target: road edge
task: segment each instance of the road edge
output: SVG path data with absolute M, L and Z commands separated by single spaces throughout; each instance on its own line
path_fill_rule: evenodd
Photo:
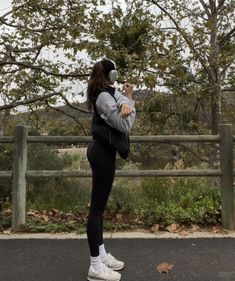
M 171 233 L 164 231 L 158 231 L 157 233 L 153 233 L 141 231 L 129 232 L 104 232 L 104 238 L 109 239 L 139 239 L 137 238 L 144 239 L 179 239 L 202 238 L 235 238 L 235 231 L 226 231 L 228 230 L 219 233 L 215 233 L 207 231 L 196 231 L 192 233 L 182 232 L 184 233 Z M 86 234 L 77 234 L 75 232 L 71 233 L 18 233 L 0 234 L 0 240 L 19 239 L 87 239 Z

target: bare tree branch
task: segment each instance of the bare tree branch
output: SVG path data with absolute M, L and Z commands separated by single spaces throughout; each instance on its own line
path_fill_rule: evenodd
M 40 46 L 36 46 L 31 48 L 24 48 L 18 49 L 20 48 L 13 48 L 12 46 L 11 52 L 16 53 L 21 53 L 30 52 L 34 52 L 40 50 L 42 50 L 40 49 L 44 46 L 42 45 L 38 45 Z
M 51 94 L 40 96 L 35 97 L 30 99 L 26 99 L 22 101 L 15 101 L 15 100 L 9 104 L 7 104 L 0 106 L 0 111 L 6 109 L 10 109 L 15 108 L 19 106 L 23 106 L 28 105 L 34 103 L 38 101 L 43 101 L 53 96 L 58 96 L 58 93 L 51 93 Z
M 192 14 L 197 17 L 204 19 L 202 20 L 207 20 L 204 16 L 200 15 L 197 14 L 192 11 L 193 10 L 180 3 L 181 2 L 177 0 L 175 3 L 178 5 L 176 6 L 178 6 L 185 10 L 191 14 Z M 208 16 L 209 18 L 209 13 Z
M 235 35 L 235 27 L 232 29 L 224 36 L 223 37 L 220 41 L 219 43 L 220 47 L 224 46 L 230 39 L 231 37 Z
M 16 25 L 11 23 L 7 23 L 2 17 L 0 17 L 0 21 L 1 23 L 10 27 L 17 28 L 21 28 L 24 26 Z
M 34 122 L 33 118 L 30 116 L 35 116 L 36 118 L 36 129 L 38 129 L 39 125 L 39 123 L 42 123 L 38 115 L 36 110 L 33 108 L 32 104 L 30 104 L 29 107 L 30 111 L 28 116 L 28 120 L 32 120 L 30 121 Z
M 220 73 L 220 78 L 223 78 L 226 73 L 227 70 L 231 64 L 231 62 L 225 65 Z
M 34 29 L 27 27 L 29 26 L 17 24 L 10 23 L 5 20 L 1 17 L 0 18 L 0 22 L 5 25 L 11 27 L 19 29 L 26 28 L 27 28 L 27 30 L 33 33 L 44 33 L 42 32 L 57 30 L 66 29 L 70 26 L 67 25 L 63 25 L 54 27 L 45 28 L 47 27 L 44 28 Z
M 69 27 L 68 25 L 64 25 L 60 26 L 47 28 L 35 29 L 31 29 L 27 26 L 20 25 L 16 25 L 12 23 L 8 23 L 5 19 L 7 16 L 20 9 L 26 5 L 30 5 L 33 7 L 36 7 L 42 9 L 42 7 L 38 5 L 32 5 L 28 2 L 25 3 L 17 7 L 15 7 L 11 10 L 6 13 L 0 17 L 0 22 L 3 22 L 1 23 L 11 27 L 18 28 L 27 28 L 29 31 L 34 32 L 43 32 L 48 31 L 65 28 L 65 29 Z M 49 9 L 44 8 L 44 10 L 54 10 L 56 9 L 47 8 Z
M 58 95 L 62 96 L 60 97 L 65 101 L 68 106 L 74 109 L 83 113 L 92 114 L 90 111 L 86 111 L 76 106 L 75 106 L 69 102 L 67 98 L 61 93 Z
M 13 9 L 9 11 L 0 17 L 1 19 L 2 17 L 2 19 L 16 11 L 20 9 L 29 3 L 27 3 L 27 2 L 17 7 L 11 8 Z
M 199 0 L 207 14 L 208 18 L 211 16 L 209 9 L 204 0 Z
M 40 54 L 43 47 L 43 45 L 41 45 L 38 49 L 36 54 L 32 62 L 33 65 L 35 63 L 37 59 Z
M 176 27 L 177 30 L 184 39 L 185 40 L 189 47 L 198 59 L 200 62 L 205 71 L 207 72 L 209 76 L 213 78 L 213 75 L 209 67 L 207 67 L 206 63 L 203 59 L 201 55 L 199 53 L 195 48 L 193 43 L 186 33 L 179 25 L 170 13 L 155 0 L 148 0 L 148 2 L 152 2 L 154 4 L 162 11 L 167 15 Z
M 209 0 L 209 3 L 212 14 L 216 12 L 216 0 Z
M 31 69 L 40 71 L 46 74 L 46 75 L 50 75 L 58 77 L 62 77 L 66 78 L 73 77 L 87 77 L 91 74 L 74 74 L 70 73 L 68 74 L 56 73 L 49 71 L 48 71 L 43 68 L 42 67 L 29 64 L 21 62 L 13 61 L 0 61 L 0 66 L 11 65 L 22 66 L 22 67 Z
M 0 70 L 0 74 L 4 74 L 2 75 L 7 74 L 13 74 L 19 71 L 21 69 L 17 69 L 8 71 L 3 71 L 1 68 Z
M 225 2 L 225 0 L 219 0 L 219 3 L 217 9 L 220 10 L 223 6 Z
M 225 88 L 220 91 L 224 92 L 234 92 L 235 94 L 235 87 L 231 87 L 233 88 Z
M 58 112 L 61 112 L 65 115 L 69 117 L 75 121 L 82 129 L 85 136 L 86 136 L 86 132 L 85 129 L 80 121 L 78 121 L 78 119 L 65 111 L 63 109 L 56 107 L 51 106 L 48 101 L 45 101 L 46 105 L 50 108 Z

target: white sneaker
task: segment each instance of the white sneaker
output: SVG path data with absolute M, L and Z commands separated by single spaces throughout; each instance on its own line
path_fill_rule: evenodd
M 101 261 L 105 264 L 105 265 L 113 270 L 119 270 L 123 268 L 124 266 L 124 262 L 120 261 L 119 261 L 109 253 L 108 253 L 105 259 Z
M 109 268 L 104 264 L 102 264 L 102 268 L 98 271 L 97 272 L 93 270 L 92 266 L 90 266 L 88 273 L 88 275 L 87 280 L 92 281 L 120 281 L 121 279 L 121 274 L 112 270 Z

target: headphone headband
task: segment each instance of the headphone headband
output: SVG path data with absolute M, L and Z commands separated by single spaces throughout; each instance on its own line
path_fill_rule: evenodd
M 103 66 L 104 70 L 105 73 L 107 77 L 111 83 L 114 83 L 118 75 L 118 73 L 116 69 L 116 65 L 114 61 L 104 58 L 106 59 L 104 59 L 100 61 Z

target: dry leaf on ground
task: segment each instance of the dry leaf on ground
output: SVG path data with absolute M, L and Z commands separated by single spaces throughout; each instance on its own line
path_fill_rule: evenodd
M 194 224 L 191 225 L 192 231 L 196 231 L 200 229 L 200 227 L 198 225 Z
M 3 234 L 10 235 L 11 233 L 11 229 L 7 229 L 9 230 L 5 230 L 4 229 Z
M 167 230 L 171 233 L 178 232 L 180 230 L 179 225 L 180 224 L 170 224 L 172 225 L 168 225 L 166 228 L 166 230 Z
M 174 265 L 166 262 L 164 262 L 160 264 L 156 267 L 156 270 L 160 273 L 167 273 L 167 274 L 173 269 Z
M 178 234 L 182 236 L 186 236 L 192 233 L 193 232 L 191 232 L 188 230 L 182 230 L 181 232 L 180 230 Z
M 211 231 L 210 229 L 211 232 L 217 234 L 215 233 L 222 234 L 228 234 L 228 231 L 224 229 L 220 226 L 214 226 L 216 227 L 212 227 Z
M 152 229 L 150 229 L 152 233 L 155 233 L 159 231 L 160 225 L 159 224 L 155 224 L 150 228 Z

